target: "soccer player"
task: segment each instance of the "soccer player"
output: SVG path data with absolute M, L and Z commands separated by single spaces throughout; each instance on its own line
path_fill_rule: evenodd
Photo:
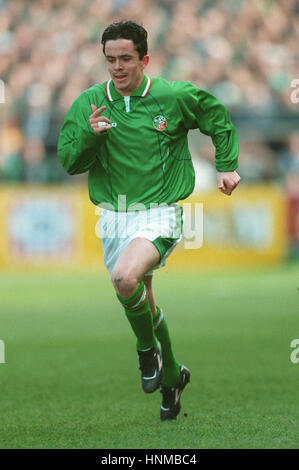
M 88 182 L 90 198 L 93 203 L 102 207 L 100 218 L 100 234 L 104 255 L 104 262 L 111 275 L 111 279 L 118 299 L 124 308 L 125 313 L 136 337 L 142 387 L 145 393 L 152 393 L 161 386 L 162 404 L 160 411 L 161 420 L 175 419 L 181 409 L 180 396 L 190 379 L 190 372 L 187 367 L 179 363 L 175 357 L 163 309 L 156 305 L 152 282 L 154 270 L 164 265 L 167 258 L 181 238 L 182 230 L 182 207 L 177 203 L 191 194 L 194 188 L 195 176 L 187 139 L 188 130 L 197 128 L 203 133 L 211 137 L 216 150 L 215 157 L 220 191 L 229 196 L 241 180 L 236 171 L 238 164 L 238 143 L 236 133 L 227 110 L 215 97 L 188 82 L 179 81 L 169 82 L 161 78 L 151 78 L 143 73 L 149 61 L 146 29 L 131 21 L 122 21 L 108 25 L 102 36 L 101 43 L 111 78 L 86 90 L 75 100 L 67 114 L 60 132 L 58 147 L 58 154 L 63 167 L 72 175 L 89 171 Z

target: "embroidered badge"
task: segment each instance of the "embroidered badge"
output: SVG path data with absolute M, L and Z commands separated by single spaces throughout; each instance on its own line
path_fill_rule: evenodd
M 165 117 L 161 115 L 159 115 L 154 118 L 153 117 L 153 122 L 154 126 L 157 130 L 162 131 L 167 127 L 167 122 Z

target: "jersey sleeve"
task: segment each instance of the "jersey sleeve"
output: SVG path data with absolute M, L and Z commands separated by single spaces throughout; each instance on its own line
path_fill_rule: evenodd
M 193 129 L 197 128 L 204 134 L 210 136 L 215 147 L 215 163 L 217 171 L 234 171 L 238 166 L 239 145 L 236 131 L 231 121 L 229 113 L 226 107 L 212 95 L 206 91 L 200 89 L 189 82 L 172 82 L 176 95 L 178 104 L 187 129 Z
M 83 93 L 74 102 L 68 112 L 64 120 L 59 136 L 57 149 L 59 158 L 62 165 L 67 172 L 72 175 L 86 172 L 92 167 L 96 160 L 96 156 L 104 136 L 95 133 L 90 126 L 89 117 L 92 112 L 88 97 Z

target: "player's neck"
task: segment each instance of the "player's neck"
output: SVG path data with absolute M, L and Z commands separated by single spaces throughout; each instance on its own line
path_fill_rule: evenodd
M 144 79 L 144 74 L 142 74 L 142 75 L 136 83 L 131 87 L 129 87 L 125 89 L 118 89 L 114 82 L 114 85 L 116 90 L 120 95 L 125 96 L 129 96 L 135 92 L 140 86 L 142 83 Z

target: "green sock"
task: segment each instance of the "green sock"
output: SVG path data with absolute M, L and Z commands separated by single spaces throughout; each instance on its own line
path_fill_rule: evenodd
M 162 371 L 162 385 L 167 387 L 171 387 L 176 386 L 180 378 L 180 368 L 179 364 L 176 360 L 172 351 L 171 345 L 171 341 L 166 321 L 164 317 L 163 311 L 157 305 L 157 313 L 154 319 L 154 326 L 155 334 L 157 338 L 161 345 L 162 351 L 163 366 Z
M 157 341 L 154 332 L 152 315 L 149 303 L 147 290 L 143 281 L 142 281 L 133 295 L 128 298 L 123 298 L 117 294 L 118 299 L 122 304 L 125 310 L 126 315 L 129 321 L 137 339 L 137 350 L 141 351 L 157 346 Z

